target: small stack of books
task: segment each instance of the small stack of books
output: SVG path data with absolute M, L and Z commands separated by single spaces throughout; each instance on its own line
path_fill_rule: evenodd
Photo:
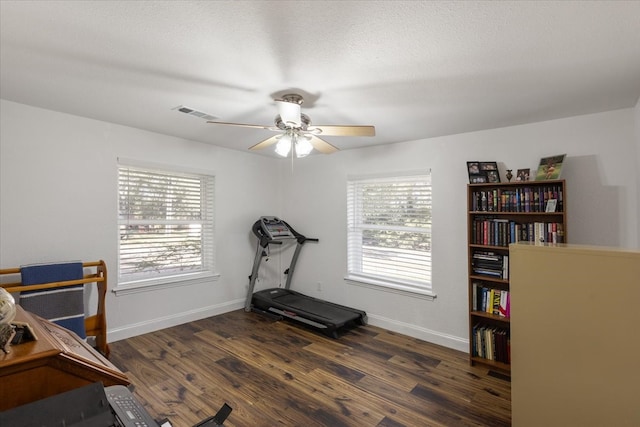
M 479 275 L 492 277 L 498 279 L 502 279 L 507 280 L 509 276 L 509 270 L 508 266 L 509 264 L 508 255 L 503 255 L 490 251 L 484 251 L 476 250 L 472 256 L 472 267 L 474 275 Z

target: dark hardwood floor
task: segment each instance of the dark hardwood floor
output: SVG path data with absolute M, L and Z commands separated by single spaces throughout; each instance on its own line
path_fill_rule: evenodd
M 508 377 L 482 368 L 469 366 L 467 354 L 371 326 L 359 327 L 349 331 L 336 340 L 282 321 L 275 321 L 257 314 L 238 311 L 111 343 L 111 361 L 126 373 L 135 386 L 134 393 L 154 417 L 169 419 L 175 427 L 188 427 L 214 414 L 225 401 L 234 409 L 225 426 L 378 426 L 382 427 L 419 426 L 509 426 L 511 419 L 510 383 Z

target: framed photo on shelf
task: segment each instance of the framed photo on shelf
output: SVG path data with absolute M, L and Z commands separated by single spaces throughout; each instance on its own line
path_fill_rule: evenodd
M 478 174 L 479 175 L 474 175 L 469 177 L 469 181 L 471 184 L 478 183 L 485 183 L 489 181 L 487 181 L 487 177 L 486 175 Z
M 480 168 L 481 172 L 487 176 L 487 182 L 495 183 L 499 183 L 500 181 L 497 162 L 480 162 Z
M 538 181 L 559 179 L 562 171 L 563 164 L 566 154 L 561 154 L 548 157 L 541 158 L 536 174 L 535 180 Z
M 545 212 L 556 212 L 557 203 L 557 199 L 549 199 L 547 202 L 545 209 Z
M 487 182 L 487 178 L 485 172 L 481 170 L 479 161 L 468 161 L 467 166 L 469 178 L 469 183 L 483 183 Z
M 526 169 L 519 169 L 517 170 L 516 181 L 529 181 L 530 175 L 530 169 L 528 168 Z
M 500 181 L 500 179 L 499 174 L 497 170 L 487 170 L 486 173 L 487 177 L 487 181 L 491 183 L 499 183 Z
M 479 164 L 480 170 L 485 172 L 488 171 L 497 171 L 498 169 L 497 162 L 480 162 Z

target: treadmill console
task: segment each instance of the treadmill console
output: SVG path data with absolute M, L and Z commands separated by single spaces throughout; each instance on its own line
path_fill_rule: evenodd
M 261 228 L 267 235 L 271 240 L 290 239 L 294 239 L 295 237 L 285 222 L 276 217 L 264 216 L 260 218 Z

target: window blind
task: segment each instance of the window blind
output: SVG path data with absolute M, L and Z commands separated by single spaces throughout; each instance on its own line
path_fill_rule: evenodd
M 187 174 L 128 166 L 119 166 L 119 277 L 123 282 L 183 275 L 189 273 L 214 271 L 214 177 L 209 175 Z
M 432 199 L 430 174 L 419 175 L 349 180 L 347 185 L 348 203 L 348 274 L 351 278 L 374 279 L 378 284 L 397 285 L 424 290 L 431 290 L 431 215 Z

